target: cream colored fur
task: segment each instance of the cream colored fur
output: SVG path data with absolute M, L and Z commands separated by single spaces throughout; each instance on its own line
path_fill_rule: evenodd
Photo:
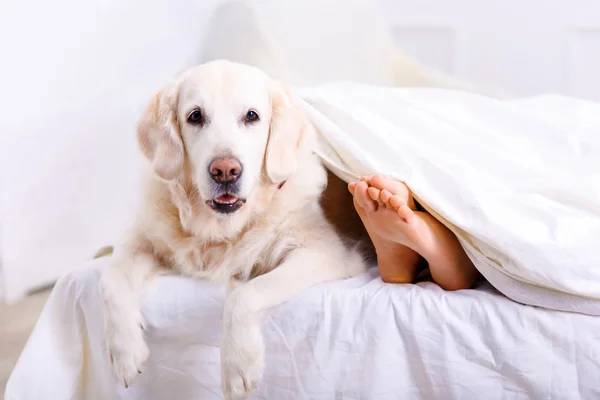
M 264 346 L 260 330 L 260 314 L 315 284 L 353 276 L 363 271 L 364 261 L 357 251 L 347 248 L 327 221 L 319 204 L 319 199 L 327 181 L 326 171 L 313 153 L 314 132 L 283 87 L 258 69 L 224 61 L 214 61 L 189 70 L 162 89 L 151 101 L 138 126 L 139 147 L 149 160 L 138 218 L 123 242 L 115 248 L 110 266 L 103 273 L 100 288 L 104 303 L 105 336 L 110 358 L 116 374 L 126 386 L 131 385 L 138 374 L 143 372 L 149 353 L 144 337 L 144 321 L 140 311 L 140 298 L 144 287 L 153 276 L 162 272 L 171 272 L 228 284 L 230 289 L 225 305 L 221 354 L 222 386 L 226 399 L 242 399 L 255 390 L 263 371 Z M 237 157 L 244 165 L 239 195 L 247 202 L 234 214 L 218 214 L 205 203 L 212 196 L 208 166 L 212 158 L 225 155 Z M 201 127 L 191 125 L 186 121 L 189 110 L 199 106 L 204 109 L 210 122 Z M 241 123 L 240 116 L 250 108 L 258 112 L 261 121 L 252 125 Z

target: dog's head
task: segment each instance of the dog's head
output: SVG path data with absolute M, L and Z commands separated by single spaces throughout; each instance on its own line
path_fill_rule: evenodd
M 195 185 L 203 206 L 222 216 L 233 214 L 244 208 L 258 185 L 278 187 L 297 171 L 297 154 L 302 145 L 307 125 L 300 111 L 293 105 L 290 97 L 282 85 L 271 79 L 259 69 L 225 61 L 213 61 L 187 71 L 156 94 L 138 125 L 138 142 L 143 153 L 151 161 L 155 174 L 164 181 L 189 180 Z

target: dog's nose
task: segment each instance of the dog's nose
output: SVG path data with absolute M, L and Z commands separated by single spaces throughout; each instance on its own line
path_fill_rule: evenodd
M 234 158 L 217 158 L 210 163 L 209 170 L 210 174 L 213 180 L 218 183 L 233 183 L 237 181 L 240 176 L 242 172 L 242 167 L 240 162 Z

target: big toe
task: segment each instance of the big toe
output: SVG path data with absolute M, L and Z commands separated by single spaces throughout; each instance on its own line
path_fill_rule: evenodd
M 362 181 L 357 183 L 355 188 L 354 195 L 355 199 L 359 206 L 367 212 L 372 212 L 377 210 L 378 203 L 371 198 L 368 192 L 369 186 L 366 182 Z

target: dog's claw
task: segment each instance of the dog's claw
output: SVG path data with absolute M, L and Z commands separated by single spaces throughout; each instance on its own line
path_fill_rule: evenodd
M 149 352 L 138 323 L 130 324 L 131 332 L 126 332 L 123 330 L 118 331 L 120 336 L 113 334 L 108 341 L 109 355 L 114 372 L 118 378 L 117 382 L 120 382 L 126 389 L 130 387 L 138 376 L 145 370 L 144 366 L 148 358 Z

